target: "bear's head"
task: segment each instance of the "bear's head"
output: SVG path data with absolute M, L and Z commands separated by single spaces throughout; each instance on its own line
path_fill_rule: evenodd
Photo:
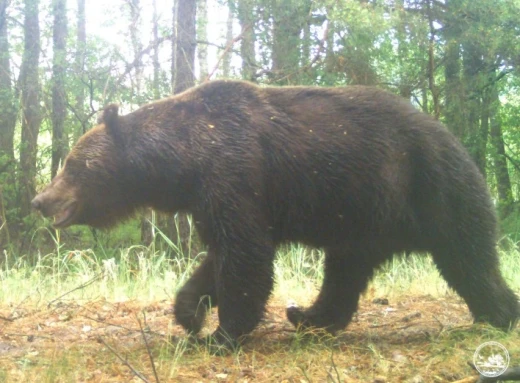
M 118 105 L 109 105 L 104 110 L 96 126 L 81 137 L 64 162 L 64 166 L 48 186 L 32 200 L 32 207 L 39 211 L 46 217 L 54 217 L 54 228 L 64 228 L 74 224 L 86 224 L 96 227 L 109 227 L 135 210 L 135 202 L 127 192 L 128 184 L 128 177 L 125 165 L 125 150 L 121 126 L 123 117 L 118 116 Z

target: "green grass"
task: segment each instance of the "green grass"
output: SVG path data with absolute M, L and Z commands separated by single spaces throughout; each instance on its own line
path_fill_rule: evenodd
M 174 243 L 164 237 L 173 251 L 157 250 L 153 247 L 134 246 L 121 249 L 113 256 L 108 258 L 90 249 L 78 250 L 66 250 L 57 237 L 55 251 L 47 254 L 38 254 L 29 261 L 26 257 L 15 258 L 6 252 L 6 261 L 0 271 L 0 301 L 6 303 L 16 303 L 28 297 L 46 299 L 58 296 L 80 285 L 98 277 L 99 281 L 69 294 L 68 298 L 87 299 L 103 298 L 118 301 L 129 299 L 151 301 L 173 297 L 176 290 L 186 281 L 205 254 L 190 254 L 186 257 L 171 257 L 180 250 Z M 378 296 L 392 296 L 406 293 L 411 294 L 440 296 L 452 293 L 436 268 L 430 256 L 419 254 L 407 256 L 396 256 L 377 270 L 369 289 Z M 304 298 L 303 304 L 312 300 L 323 279 L 323 252 L 299 245 L 290 245 L 280 249 L 275 265 L 275 296 L 284 300 Z M 520 252 L 516 246 L 511 246 L 509 250 L 499 252 L 502 272 L 509 285 L 516 291 L 520 291 Z
M 427 382 L 453 381 L 471 373 L 466 363 L 477 346 L 487 340 L 498 340 L 510 350 L 513 364 L 519 364 L 520 331 L 505 334 L 487 326 L 439 327 L 443 312 L 455 307 L 452 318 L 465 309 L 440 276 L 430 256 L 416 255 L 395 257 L 377 271 L 360 309 L 359 320 L 347 328 L 347 339 L 341 340 L 319 337 L 310 338 L 286 331 L 283 308 L 286 302 L 293 300 L 302 305 L 309 305 L 316 295 L 323 278 L 322 252 L 297 245 L 280 248 L 275 267 L 276 281 L 272 304 L 279 319 L 272 334 L 268 328 L 243 350 L 224 358 L 216 358 L 203 349 L 193 349 L 179 331 L 181 341 L 167 342 L 155 337 L 151 351 L 161 381 L 246 381 L 244 377 L 252 376 L 251 381 L 304 381 L 355 382 L 372 381 L 379 376 L 410 378 L 420 374 Z M 0 272 L 0 308 L 2 316 L 7 317 L 20 307 L 37 312 L 37 318 L 0 323 L 2 334 L 18 333 L 17 343 L 24 347 L 19 354 L 0 354 L 0 382 L 33 381 L 55 382 L 132 380 L 132 373 L 112 352 L 94 339 L 86 338 L 85 343 L 61 343 L 59 338 L 38 347 L 22 341 L 29 333 L 37 336 L 36 325 L 49 329 L 52 323 L 81 330 L 85 320 L 80 308 L 98 301 L 92 308 L 102 310 L 105 300 L 111 308 L 115 302 L 133 302 L 146 309 L 147 303 L 173 301 L 175 291 L 187 280 L 205 253 L 171 258 L 180 249 L 157 231 L 169 248 L 131 246 L 109 253 L 90 249 L 68 250 L 59 237 L 55 238 L 55 250 L 49 253 L 17 258 L 8 253 Z M 134 317 L 123 324 L 133 328 L 134 336 L 104 334 L 103 338 L 133 366 L 154 382 L 149 356 Z M 500 252 L 502 272 L 510 286 L 520 292 L 520 252 L 516 246 L 509 246 L 509 250 Z M 134 314 L 142 320 L 148 315 L 152 332 L 172 333 L 171 314 L 161 316 L 160 311 L 137 308 Z M 407 333 L 407 322 L 401 318 L 417 310 L 424 314 L 411 329 L 417 328 L 427 334 L 417 340 L 416 332 Z M 397 311 L 386 313 L 384 307 L 370 304 L 373 296 L 388 297 Z M 102 317 L 101 327 L 110 327 L 117 317 Z M 421 296 L 416 300 L 404 300 L 402 296 Z M 408 311 L 399 307 L 398 302 L 411 306 Z M 60 311 L 60 307 L 68 310 L 69 319 Z M 214 326 L 216 317 L 212 314 L 210 326 Z M 156 315 L 163 322 L 152 322 Z M 400 356 L 406 363 L 400 363 L 396 355 Z M 432 317 L 430 310 L 439 310 Z M 66 308 L 74 303 L 74 309 Z
M 27 296 L 41 295 L 43 297 L 56 297 L 74 288 L 95 278 L 100 278 L 97 282 L 76 291 L 69 298 L 73 297 L 77 299 L 92 299 L 100 297 L 111 300 L 142 299 L 147 301 L 161 299 L 165 297 L 172 297 L 176 287 L 184 282 L 200 257 L 183 259 L 169 259 L 165 253 L 150 252 L 148 248 L 135 246 L 126 249 L 122 249 L 117 257 L 105 259 L 97 256 L 92 250 L 78 250 L 63 252 L 59 255 L 54 254 L 38 255 L 35 265 L 29 264 L 23 258 L 0 270 L 0 302 L 19 302 Z

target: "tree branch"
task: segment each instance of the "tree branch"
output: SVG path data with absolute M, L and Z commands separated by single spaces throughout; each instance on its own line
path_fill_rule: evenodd
M 516 169 L 518 171 L 520 171 L 520 162 L 517 162 L 517 160 L 513 158 L 509 155 L 506 153 L 504 153 L 504 155 L 511 163 Z
M 138 371 L 124 358 L 119 354 L 116 350 L 106 343 L 102 337 L 97 337 L 98 341 L 104 344 L 111 352 L 141 380 L 146 383 L 151 383 L 143 374 Z
M 252 27 L 252 24 L 248 24 L 242 29 L 241 33 L 230 41 L 228 43 L 226 47 L 222 53 L 219 57 L 214 67 L 207 77 L 203 82 L 208 82 L 217 70 L 221 62 L 231 49 L 235 43 L 241 40 L 246 32 Z
M 63 294 L 49 302 L 47 306 L 48 308 L 55 302 L 59 300 L 65 296 L 73 292 L 84 288 L 92 284 L 98 280 L 103 276 L 103 272 L 98 273 L 98 274 L 88 281 L 82 284 Z
M 301 67 L 297 70 L 281 78 L 276 79 L 273 81 L 282 81 L 296 74 L 307 70 L 313 66 L 321 57 L 321 54 L 324 48 L 325 42 L 327 40 L 329 31 L 329 25 L 327 22 L 322 38 L 319 43 L 317 52 L 311 61 L 307 64 Z M 271 71 L 264 71 L 259 75 L 255 75 L 255 77 L 259 77 L 264 73 L 274 73 Z
M 145 48 L 136 54 L 134 60 L 131 62 L 126 64 L 125 70 L 123 72 L 117 79 L 114 84 L 114 87 L 117 88 L 124 79 L 141 61 L 143 56 L 151 53 L 152 50 L 157 47 L 164 42 L 171 39 L 173 35 L 167 35 L 162 37 L 157 40 L 152 42 Z
M 153 372 L 156 383 L 160 383 L 160 382 L 156 369 L 154 361 L 149 344 L 148 343 L 144 329 L 138 317 L 137 316 L 137 321 L 139 325 L 141 334 L 145 344 L 147 352 L 148 355 L 150 360 Z M 144 317 L 145 323 L 146 321 L 146 317 Z

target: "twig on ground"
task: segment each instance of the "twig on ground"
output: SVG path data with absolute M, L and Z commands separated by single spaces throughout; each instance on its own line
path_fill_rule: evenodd
M 126 366 L 140 379 L 144 382 L 149 383 L 151 383 L 143 374 L 138 371 L 124 358 L 101 337 L 97 337 L 98 341 L 104 344 L 121 362 Z
M 130 328 L 117 324 L 112 323 L 102 320 L 98 319 L 85 315 L 78 315 L 80 316 L 87 319 L 110 326 L 117 327 L 130 332 L 137 332 L 138 330 Z
M 50 340 L 54 340 L 55 338 L 51 336 L 47 335 L 39 335 L 20 333 L 10 333 L 2 332 L 2 336 L 11 337 L 15 337 L 38 338 Z
M 494 377 L 486 377 L 481 375 L 477 381 L 477 383 L 495 383 L 501 381 L 520 381 L 520 367 L 510 367 L 505 370 L 500 376 Z
M 294 328 L 282 328 L 280 329 L 276 329 L 263 331 L 259 331 L 259 336 L 260 334 L 263 338 L 264 337 L 267 335 L 281 333 L 295 333 L 298 331 Z
M 108 326 L 110 326 L 117 327 L 130 332 L 134 333 L 140 331 L 137 329 L 135 329 L 127 327 L 117 324 L 105 321 L 105 320 L 98 319 L 85 315 L 78 315 L 89 320 L 91 320 L 95 322 L 104 324 Z M 167 336 L 166 335 L 153 331 L 149 331 L 149 333 L 158 336 L 165 338 Z
M 56 298 L 52 300 L 48 303 L 47 307 L 50 308 L 53 303 L 59 300 L 69 294 L 73 292 L 84 288 L 92 284 L 101 278 L 104 274 L 103 272 L 98 273 L 98 274 L 88 281 L 63 294 Z
M 481 375 L 478 377 L 475 376 L 471 377 L 467 377 L 461 380 L 458 380 L 452 383 L 495 383 L 503 381 L 520 381 L 520 367 L 513 367 L 506 369 L 506 371 L 499 376 L 493 377 L 488 377 Z M 470 364 L 472 363 L 467 363 Z
M 147 352 L 148 355 L 150 360 L 156 383 L 160 383 L 160 382 L 156 369 L 154 361 L 148 342 L 142 325 L 141 322 L 137 316 L 136 318 L 140 328 L 141 334 L 145 344 Z M 146 317 L 144 317 L 144 318 L 146 322 Z
M 477 383 L 477 382 L 479 378 L 477 377 L 467 377 L 461 380 L 458 380 L 451 383 Z
M 406 328 L 414 327 L 420 325 L 425 325 L 431 323 L 439 323 L 441 328 L 439 330 L 441 333 L 444 328 L 440 322 L 436 320 L 437 321 L 430 320 L 426 320 L 411 322 L 404 325 L 398 326 L 396 326 L 397 324 L 402 323 L 402 318 L 401 318 L 388 323 L 370 325 L 369 328 L 385 328 L 392 327 L 392 329 L 397 330 L 408 329 Z
M 498 376 L 494 377 L 487 377 L 480 374 L 479 373 L 479 377 L 469 377 L 452 383 L 494 383 L 504 381 L 520 381 L 520 367 L 508 367 L 503 373 Z M 478 372 L 477 368 L 475 366 L 472 362 L 468 361 L 467 364 L 474 370 Z
M 34 314 L 34 313 L 39 310 L 34 310 L 24 315 L 21 315 L 16 318 L 12 317 L 14 313 L 18 310 L 18 308 L 22 306 L 22 304 L 26 301 L 32 296 L 35 294 L 32 292 L 29 294 L 19 303 L 11 310 L 11 314 L 7 317 L 3 316 L 0 316 L 0 320 L 8 321 L 10 322 L 14 322 L 15 320 L 23 318 L 29 315 Z M 35 289 L 36 292 L 40 293 L 39 296 L 41 296 L 41 294 L 39 290 L 39 286 L 44 282 L 40 282 L 40 283 Z
M 303 367 L 299 366 L 298 367 L 301 371 L 304 376 L 304 378 L 308 381 L 306 382 L 312 383 L 312 378 L 311 380 L 307 373 L 305 369 Z
M 334 360 L 334 355 L 332 350 L 331 355 L 331 366 L 328 372 L 327 371 L 328 375 L 333 382 L 335 382 L 335 381 L 339 383 L 341 382 L 341 377 Z M 337 379 L 336 381 L 332 375 L 331 370 L 334 370 Z
M 433 315 L 434 320 L 437 321 L 437 322 L 440 326 L 440 333 L 444 332 L 445 326 L 442 322 L 437 316 Z

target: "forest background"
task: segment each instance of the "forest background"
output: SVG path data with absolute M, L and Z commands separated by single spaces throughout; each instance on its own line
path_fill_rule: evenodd
M 520 0 L 168 0 L 0 0 L 0 382 L 136 381 L 345 382 L 477 382 L 475 371 L 468 364 L 476 348 L 485 341 L 500 341 L 510 351 L 512 367 L 519 365 L 520 331 L 504 334 L 486 326 L 473 326 L 466 304 L 448 288 L 429 257 L 413 254 L 386 262 L 377 272 L 360 303 L 359 311 L 344 333 L 333 339 L 299 337 L 285 319 L 285 303 L 293 300 L 305 306 L 314 300 L 322 278 L 322 252 L 295 244 L 281 249 L 275 265 L 276 283 L 265 318 L 243 351 L 218 360 L 204 350 L 191 351 L 181 327 L 172 324 L 171 305 L 175 291 L 183 284 L 205 253 L 192 229 L 190 216 L 171 217 L 147 209 L 112 230 L 102 231 L 80 226 L 58 231 L 30 208 L 31 199 L 59 171 L 67 154 L 78 138 L 95 124 L 97 114 L 107 103 L 119 103 L 124 114 L 143 104 L 182 91 L 194 85 L 220 78 L 234 78 L 272 86 L 299 85 L 331 86 L 370 85 L 385 88 L 410 100 L 416 107 L 440 120 L 460 139 L 485 176 L 500 218 L 501 232 L 499 247 L 502 274 L 515 291 L 520 291 L 520 7 Z M 207 325 L 209 333 L 218 321 L 214 311 Z
M 196 84 L 218 78 L 239 78 L 258 83 L 278 86 L 294 85 L 341 86 L 355 84 L 373 85 L 386 88 L 411 100 L 417 107 L 439 119 L 462 141 L 486 178 L 500 214 L 503 234 L 517 241 L 520 224 L 520 89 L 520 2 L 516 0 L 353 0 L 249 0 L 237 1 L 211 0 L 158 2 L 154 0 L 123 0 L 111 2 L 76 0 L 0 0 L 0 249 L 26 255 L 51 240 L 53 232 L 40 229 L 49 225 L 30 209 L 30 200 L 57 172 L 75 141 L 95 123 L 97 113 L 106 103 L 119 102 L 124 112 L 130 112 L 146 102 L 180 92 Z M 88 229 L 68 229 L 61 236 L 70 246 L 101 244 L 111 248 L 139 243 L 149 245 L 156 237 L 155 229 L 186 242 L 186 218 L 166 218 L 146 210 L 136 219 L 109 234 Z

